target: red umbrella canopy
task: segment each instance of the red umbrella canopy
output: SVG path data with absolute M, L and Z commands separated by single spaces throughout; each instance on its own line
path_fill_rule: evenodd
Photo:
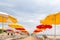
M 7 32 L 15 32 L 13 30 L 9 29 L 7 29 Z
M 14 29 L 19 30 L 27 34 L 29 34 L 27 30 L 26 29 L 22 27 L 23 28 L 16 28 Z
M 32 34 L 36 34 L 37 33 L 42 32 L 43 29 L 38 29 L 36 28 L 33 32 Z
M 46 28 L 44 26 L 46 25 L 39 25 L 35 27 L 39 29 Z
M 42 30 L 34 30 L 34 32 L 42 32 Z
M 29 32 L 25 30 L 23 30 L 21 31 L 27 34 L 29 34 Z
M 19 32 L 15 32 L 18 34 L 19 34 Z
M 43 24 L 36 26 L 36 28 L 33 32 L 33 34 L 35 34 L 41 32 L 46 29 L 49 28 L 47 29 L 51 29 L 53 27 L 50 25 L 41 25 Z
M 50 25 L 39 25 L 35 27 L 41 29 L 42 29 L 46 28 L 44 29 L 49 28 L 49 29 L 53 27 Z
M 14 28 L 17 30 L 26 30 L 23 28 Z
M 51 29 L 53 27 L 50 25 L 45 25 L 45 28 L 47 28 Z

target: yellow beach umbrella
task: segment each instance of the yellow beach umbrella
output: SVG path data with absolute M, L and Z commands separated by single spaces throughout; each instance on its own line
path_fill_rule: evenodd
M 9 22 L 16 23 L 17 22 L 16 18 L 15 18 L 12 16 L 6 13 L 0 12 L 0 21 L 2 24 L 2 31 L 4 28 L 4 23 Z
M 20 24 L 14 23 L 10 24 L 8 24 L 9 27 L 16 28 L 22 28 L 24 27 Z
M 17 23 L 17 19 L 10 15 L 8 15 L 8 19 L 14 23 Z
M 60 12 L 59 12 L 54 15 L 55 19 L 53 24 L 58 25 L 60 25 Z
M 10 15 L 9 14 L 0 12 L 0 22 L 8 22 L 8 20 L 14 23 L 18 22 L 17 21 L 17 19 Z
M 40 21 L 41 24 L 52 24 L 50 25 L 54 24 L 55 26 L 55 27 L 54 31 L 55 29 L 54 33 L 56 38 L 56 25 L 60 25 L 60 12 L 59 12 L 52 14 L 48 15 L 45 19 L 41 20 Z
M 48 15 L 45 19 L 40 20 L 40 23 L 45 24 L 52 24 L 54 22 L 51 20 L 54 20 L 54 14 L 52 14 Z
M 57 13 L 48 15 L 45 19 L 41 20 L 40 19 L 40 23 L 45 24 L 52 24 L 59 25 L 60 23 L 60 12 Z

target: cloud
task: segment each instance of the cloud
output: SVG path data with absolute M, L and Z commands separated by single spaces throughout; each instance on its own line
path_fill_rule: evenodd
M 0 6 L 8 7 L 12 7 L 15 6 L 9 3 L 6 3 L 0 2 Z
M 7 6 L 4 8 L 7 8 L 7 10 L 11 9 L 12 10 L 24 12 L 33 13 L 44 13 L 42 14 L 47 13 L 52 13 L 58 11 L 60 11 L 59 9 L 60 7 L 58 8 L 59 5 L 58 5 L 59 1 L 60 0 L 57 0 L 57 3 L 56 0 L 52 1 L 52 0 L 45 1 L 47 0 L 16 0 L 10 1 L 12 0 L 7 0 L 5 1 L 1 1 L 2 4 Z M 56 6 L 57 4 L 58 6 L 56 8 Z M 9 7 L 8 9 L 7 7 L 8 5 Z M 56 5 L 55 4 L 56 1 Z M 41 4 L 42 4 L 42 5 L 41 6 Z
M 60 0 L 53 0 L 49 3 L 53 6 L 58 6 L 56 5 L 60 6 Z

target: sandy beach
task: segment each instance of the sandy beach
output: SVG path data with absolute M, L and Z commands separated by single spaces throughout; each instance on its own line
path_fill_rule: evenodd
M 5 35 L 0 34 L 0 40 L 51 40 L 55 40 L 54 36 L 47 36 L 47 38 L 46 39 L 42 36 L 39 37 L 31 35 L 30 36 L 24 35 L 17 35 L 11 36 L 10 34 L 10 36 L 5 33 L 3 34 Z M 60 40 L 60 36 L 56 36 L 56 40 Z

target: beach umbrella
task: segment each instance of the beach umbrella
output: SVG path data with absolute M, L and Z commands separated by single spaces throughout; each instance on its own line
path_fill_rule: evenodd
M 40 25 L 36 26 L 36 27 L 40 29 L 45 28 L 44 25 Z
M 24 27 L 20 24 L 15 23 L 13 24 L 8 24 L 8 26 L 16 29 L 17 30 L 19 30 L 25 33 L 28 33 Z
M 34 32 L 42 32 L 42 30 L 34 30 Z
M 12 31 L 14 30 L 8 29 L 6 30 L 8 31 Z
M 13 30 L 9 29 L 5 30 L 8 32 L 15 32 Z
M 12 28 L 18 28 L 16 29 L 20 28 L 23 28 L 23 25 L 15 23 L 9 23 L 8 26 Z
M 49 29 L 53 28 L 52 27 L 51 25 L 39 25 L 37 26 L 36 27 L 36 28 L 33 33 L 34 34 L 41 32 L 44 30 Z
M 21 34 L 19 32 L 15 32 L 17 34 Z
M 40 23 L 43 24 L 49 24 L 60 25 L 60 12 L 57 13 L 48 15 L 45 19 L 40 20 Z
M 24 33 L 29 34 L 29 33 L 26 29 L 22 28 L 16 28 L 14 29 L 19 30 Z
M 47 29 L 48 28 L 49 29 L 53 27 L 50 25 L 39 25 L 37 26 L 36 27 L 36 28 L 41 29 Z
M 14 29 L 19 30 L 24 33 L 29 34 L 27 30 L 24 28 L 16 28 Z
M 8 20 L 11 22 L 16 23 L 17 22 L 16 18 L 13 17 L 13 16 L 6 13 L 4 13 L 0 12 L 0 22 L 8 22 Z
M 14 28 L 17 30 L 26 30 L 23 28 Z
M 51 14 L 49 15 L 45 18 L 41 20 L 40 21 L 41 24 L 52 24 L 54 22 L 51 20 L 54 20 L 54 14 Z
M 51 24 L 55 25 L 55 30 L 54 33 L 56 38 L 56 25 L 60 25 L 60 12 L 59 12 L 52 14 L 48 15 L 45 19 L 41 20 L 40 21 L 41 24 L 50 24 L 53 25 Z
M 37 30 L 39 29 L 35 29 L 32 34 L 36 34 L 43 31 L 42 30 L 42 29 Z
M 24 33 L 29 34 L 29 32 L 25 30 L 20 30 Z
M 45 28 L 51 29 L 52 27 L 52 25 L 45 25 Z
M 25 33 L 28 34 L 29 34 L 27 30 L 24 28 L 15 28 L 16 30 L 20 30 Z
M 2 31 L 4 28 L 4 23 L 9 22 L 16 23 L 17 22 L 16 18 L 15 18 L 12 16 L 6 13 L 0 12 L 0 21 L 2 24 Z
M 42 25 L 37 26 L 36 27 L 36 28 L 33 32 L 32 34 L 35 34 L 38 33 L 43 31 L 41 30 L 45 30 L 40 27 L 39 26 L 44 26 Z
M 36 34 L 40 32 L 44 32 L 42 31 L 46 29 L 42 29 L 36 28 L 33 32 L 32 34 Z

